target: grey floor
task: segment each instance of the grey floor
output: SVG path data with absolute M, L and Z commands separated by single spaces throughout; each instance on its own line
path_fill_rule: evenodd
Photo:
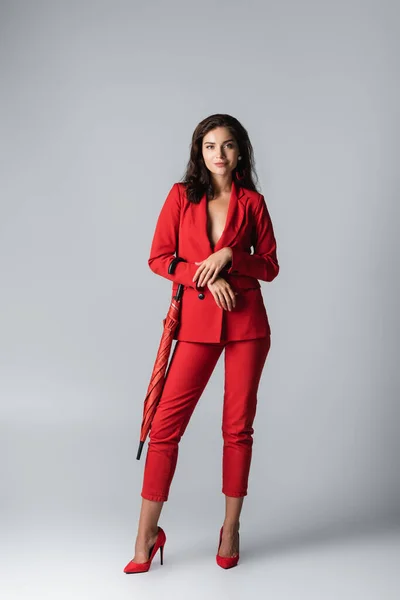
M 268 531 L 258 531 L 252 526 L 241 525 L 241 558 L 237 568 L 222 570 L 215 562 L 218 528 L 213 524 L 191 523 L 186 519 L 179 527 L 159 521 L 167 533 L 163 567 L 158 553 L 149 572 L 136 575 L 124 575 L 123 568 L 131 557 L 134 535 L 133 528 L 107 515 L 93 513 L 67 522 L 61 518 L 35 521 L 28 517 L 11 520 L 2 527 L 0 596 L 6 600 L 39 598 L 44 599 L 121 600 L 135 598 L 143 600 L 157 598 L 192 599 L 225 598 L 234 599 L 249 596 L 274 600 L 348 600 L 399 600 L 400 527 L 387 523 L 340 527 L 283 537 L 268 535 Z

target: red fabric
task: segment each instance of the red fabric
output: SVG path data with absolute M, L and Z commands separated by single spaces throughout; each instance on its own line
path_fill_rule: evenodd
M 163 322 L 163 330 L 158 350 L 144 403 L 143 414 L 140 437 L 140 441 L 144 442 L 147 435 L 163 389 L 166 371 L 170 355 L 173 337 L 176 328 L 179 321 L 180 306 L 176 300 L 172 300 L 167 314 Z
M 225 347 L 225 376 L 222 418 L 223 451 L 222 470 L 222 493 L 238 498 L 247 495 L 248 481 L 252 454 L 253 436 L 253 423 L 256 412 L 258 387 L 262 372 L 270 347 L 270 336 L 264 338 L 215 344 L 177 341 L 172 355 L 160 401 L 152 423 L 145 466 L 141 496 L 149 500 L 164 501 L 168 499 L 171 484 L 177 464 L 179 442 L 186 429 L 192 414 L 222 352 Z M 207 435 L 203 442 L 207 445 Z M 198 451 L 203 452 L 201 446 Z
M 185 341 L 210 342 L 231 341 L 264 337 L 270 334 L 270 327 L 260 287 L 259 280 L 271 282 L 278 274 L 279 270 L 273 227 L 264 197 L 257 192 L 236 186 L 233 179 L 226 224 L 221 237 L 213 250 L 207 234 L 207 201 L 205 193 L 197 205 L 187 201 L 185 185 L 179 182 L 173 184 L 161 209 L 154 232 L 148 263 L 153 272 L 166 278 L 173 282 L 172 293 L 176 293 L 179 282 L 184 285 L 180 322 L 173 339 Z M 230 312 L 218 307 L 208 287 L 197 288 L 192 279 L 199 266 L 194 263 L 205 259 L 214 252 L 226 246 L 232 247 L 232 265 L 222 274 L 238 294 L 236 307 Z M 186 260 L 177 264 L 174 274 L 168 274 L 168 268 L 175 254 Z M 204 299 L 199 298 L 199 293 L 204 294 Z M 250 254 L 252 246 L 255 253 Z

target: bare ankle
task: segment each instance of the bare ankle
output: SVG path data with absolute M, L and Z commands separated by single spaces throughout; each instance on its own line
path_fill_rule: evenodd
M 149 528 L 144 531 L 142 531 L 138 532 L 137 536 L 137 540 L 141 542 L 144 542 L 149 540 L 158 535 L 158 526 L 157 526 Z
M 233 534 L 239 531 L 240 526 L 240 522 L 238 521 L 233 521 L 225 520 L 223 526 L 223 532 Z

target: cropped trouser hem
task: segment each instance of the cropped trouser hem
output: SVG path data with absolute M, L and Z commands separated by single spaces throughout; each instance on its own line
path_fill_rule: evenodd
M 222 493 L 227 496 L 230 497 L 243 497 L 247 495 L 247 491 L 236 493 L 238 492 L 230 491 L 226 491 L 223 489 L 222 488 Z
M 162 501 L 164 502 L 168 500 L 168 496 L 164 495 L 157 495 L 145 493 L 141 493 L 142 498 L 153 501 L 158 501 L 158 502 Z M 233 492 L 227 491 L 226 492 L 223 488 L 222 493 L 225 495 L 229 497 L 243 497 L 247 495 L 247 491 L 239 492 L 239 493 L 232 491 Z
M 166 501 L 168 500 L 168 496 L 164 495 L 157 495 L 147 494 L 141 493 L 141 496 L 145 499 L 153 501 Z

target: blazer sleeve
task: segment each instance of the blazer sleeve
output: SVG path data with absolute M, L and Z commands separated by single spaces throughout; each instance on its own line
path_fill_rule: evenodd
M 250 276 L 260 280 L 270 282 L 279 274 L 279 267 L 277 257 L 277 247 L 272 223 L 266 203 L 263 195 L 260 194 L 260 198 L 254 213 L 254 253 L 250 254 L 246 251 L 240 249 L 235 246 L 231 247 L 232 253 L 232 257 L 231 264 L 227 272 Z
M 180 219 L 180 193 L 178 184 L 174 183 L 167 196 L 161 209 L 156 225 L 151 246 L 148 264 L 151 270 L 155 273 L 176 283 L 180 283 L 186 286 L 196 288 L 197 282 L 193 282 L 193 277 L 199 266 L 192 262 L 178 262 L 173 274 L 168 274 L 168 268 L 173 258 L 175 257 L 178 246 L 179 225 Z

